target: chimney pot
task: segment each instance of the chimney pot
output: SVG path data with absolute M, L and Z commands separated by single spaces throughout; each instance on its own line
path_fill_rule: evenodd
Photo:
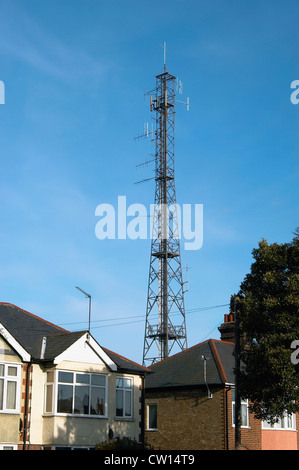
M 224 341 L 234 342 L 235 337 L 234 324 L 234 318 L 233 314 L 224 314 L 224 322 L 218 329 L 220 332 L 221 336 L 221 340 Z

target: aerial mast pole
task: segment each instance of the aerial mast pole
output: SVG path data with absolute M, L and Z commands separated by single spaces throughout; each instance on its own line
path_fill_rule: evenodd
M 164 42 L 164 71 L 156 76 L 156 86 L 151 101 L 150 109 L 154 113 L 155 129 L 154 133 L 155 149 L 155 197 L 154 212 L 152 216 L 152 237 L 148 289 L 143 360 L 143 364 L 148 365 L 168 357 L 175 344 L 182 350 L 187 347 L 187 342 L 184 297 L 181 263 L 180 246 L 180 230 L 178 218 L 178 209 L 176 204 L 174 158 L 175 99 L 175 93 L 177 85 L 176 77 L 168 72 L 166 66 L 166 45 Z M 170 317 L 173 312 L 177 318 L 175 324 Z

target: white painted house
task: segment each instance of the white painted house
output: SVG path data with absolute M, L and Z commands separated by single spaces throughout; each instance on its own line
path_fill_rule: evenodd
M 92 449 L 96 444 L 106 440 L 111 436 L 128 437 L 142 443 L 144 424 L 144 377 L 147 369 L 99 345 L 87 331 L 69 332 L 11 304 L 0 303 L 0 449 L 28 449 L 32 450 L 51 449 Z

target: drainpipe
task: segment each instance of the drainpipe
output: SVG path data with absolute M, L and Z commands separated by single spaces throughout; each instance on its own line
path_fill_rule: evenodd
M 26 450 L 27 432 L 30 426 L 28 426 L 29 405 L 30 384 L 30 371 L 32 363 L 30 362 L 28 363 L 27 364 L 26 376 L 25 383 L 26 381 L 25 388 L 25 403 L 24 420 L 23 441 L 23 450 Z M 30 445 L 28 443 L 28 451 Z
M 141 376 L 141 388 L 142 386 L 141 395 L 141 437 L 141 441 L 143 448 L 145 444 L 145 400 L 145 375 Z
M 203 355 L 202 354 L 201 358 L 204 362 L 204 379 L 207 390 L 208 395 L 208 399 L 214 398 L 213 397 L 213 395 L 210 390 L 208 385 L 207 378 L 207 357 Z
M 230 389 L 228 386 L 225 390 L 225 440 L 226 450 L 229 450 L 229 438 L 228 434 L 229 430 L 228 417 L 228 393 Z

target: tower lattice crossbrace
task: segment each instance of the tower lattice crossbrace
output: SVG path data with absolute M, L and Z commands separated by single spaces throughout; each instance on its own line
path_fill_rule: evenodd
M 174 349 L 184 350 L 187 346 L 186 324 L 184 300 L 184 285 L 182 275 L 180 247 L 180 219 L 179 208 L 176 204 L 175 179 L 175 158 L 174 145 L 175 123 L 175 93 L 177 85 L 176 77 L 168 73 L 164 65 L 164 72 L 156 76 L 156 86 L 151 97 L 151 110 L 154 114 L 155 128 L 153 132 L 155 144 L 155 203 L 152 215 L 151 251 L 149 273 L 143 360 L 145 366 L 167 358 Z

